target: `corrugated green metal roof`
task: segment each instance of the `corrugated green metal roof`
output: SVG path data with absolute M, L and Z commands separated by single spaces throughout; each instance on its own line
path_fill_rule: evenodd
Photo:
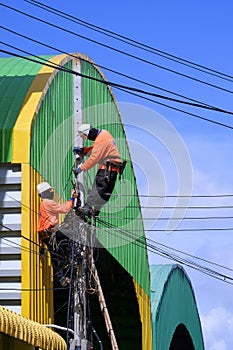
M 9 57 L 11 58 L 0 58 L 0 112 L 0 162 L 11 162 L 12 150 L 12 131 L 16 121 L 26 94 L 31 84 L 41 67 L 41 65 L 21 58 Z M 53 56 L 41 56 L 41 58 L 48 59 Z
M 200 321 L 194 294 L 190 281 L 183 268 L 178 265 L 153 265 L 151 268 L 151 296 L 152 318 L 153 350 L 165 350 L 169 349 L 173 335 L 177 327 L 181 324 L 184 324 L 191 337 L 195 350 L 203 350 L 204 346 Z
M 125 172 L 125 183 L 117 182 L 116 188 L 120 188 L 115 192 L 123 195 L 118 196 L 118 203 L 115 208 L 123 208 L 117 210 L 107 209 L 109 220 L 107 229 L 101 224 L 101 243 L 105 243 L 109 251 L 124 268 L 129 272 L 137 286 L 138 297 L 143 326 L 144 338 L 150 333 L 150 317 L 149 299 L 150 293 L 149 270 L 147 254 L 145 247 L 145 236 L 138 197 L 135 177 L 126 138 L 119 111 L 110 89 L 104 84 L 99 83 L 94 80 L 82 78 L 82 88 L 83 118 L 97 127 L 106 128 L 114 135 L 119 146 L 122 157 L 128 160 Z M 56 192 L 64 199 L 68 197 L 69 187 L 71 187 L 70 177 L 73 161 L 72 149 L 74 140 L 73 129 L 74 113 L 74 84 L 72 75 L 59 71 L 53 75 L 49 81 L 48 88 L 41 99 L 36 118 L 31 123 L 30 165 L 34 171 L 56 188 Z M 11 145 L 12 131 L 25 98 L 32 83 L 34 89 L 37 93 L 37 85 L 38 81 L 34 79 L 42 66 L 35 63 L 18 59 L 5 58 L 0 61 L 1 66 L 0 83 L 3 93 L 9 81 L 9 90 L 4 95 L 8 101 L 0 105 L 0 112 L 5 116 L 1 120 L 6 119 L 6 125 L 0 125 L 0 129 L 3 134 L 1 148 L 6 147 L 1 162 L 11 162 Z M 81 64 L 82 72 L 92 77 L 103 78 L 102 74 L 93 63 L 86 61 Z M 30 191 L 34 193 L 38 179 L 32 172 L 30 180 Z M 62 63 L 68 68 L 72 68 L 72 58 L 67 56 Z M 91 184 L 94 179 L 96 169 L 92 169 L 86 178 Z M 28 205 L 33 209 L 36 204 L 33 194 Z M 60 137 L 56 137 L 58 130 L 62 130 Z M 34 107 L 29 112 L 33 116 L 35 112 Z M 92 111 L 93 106 L 95 113 L 87 113 Z M 35 226 L 33 220 L 30 225 Z M 5 137 L 7 128 L 9 132 Z M 66 124 L 67 120 L 72 124 Z M 115 206 L 114 196 L 112 200 Z
M 170 264 L 172 265 L 152 265 L 151 268 L 151 301 L 153 304 L 153 314 L 156 315 L 158 311 L 161 300 L 164 292 L 165 286 L 168 280 L 169 275 L 173 269 L 177 268 L 179 266 L 177 265 L 178 264 L 174 265 Z
M 37 116 L 34 121 L 32 128 L 30 158 L 30 163 L 35 170 L 47 181 L 52 184 L 58 194 L 65 200 L 69 198 L 72 185 L 69 176 L 71 170 L 74 162 L 72 150 L 74 133 L 74 123 L 73 116 L 74 112 L 73 91 L 73 75 L 67 73 L 63 71 L 59 71 L 53 78 L 40 106 Z M 72 69 L 72 61 L 70 60 L 63 67 L 67 69 Z
M 114 190 L 113 195 L 107 205 L 101 210 L 100 219 L 97 223 L 98 228 L 97 233 L 97 237 L 103 245 L 120 263 L 131 275 L 149 297 L 150 291 L 149 270 L 144 230 L 137 190 L 135 175 L 124 129 L 119 111 L 109 88 L 105 85 L 92 79 L 82 78 L 83 113 L 84 123 L 89 123 L 101 129 L 106 129 L 112 133 L 117 144 L 122 158 L 127 160 L 127 164 L 124 173 L 124 182 L 117 181 Z M 88 62 L 82 61 L 82 72 L 85 76 L 89 76 L 98 79 L 104 79 L 96 67 Z M 96 167 L 88 171 L 88 175 L 86 183 L 86 189 L 92 187 L 92 183 L 96 172 Z M 88 181 L 91 177 L 92 181 Z

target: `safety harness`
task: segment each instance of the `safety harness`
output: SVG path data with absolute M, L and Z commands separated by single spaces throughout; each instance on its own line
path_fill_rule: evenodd
M 103 162 L 105 172 L 104 175 L 105 180 L 108 182 L 109 182 L 111 177 L 111 171 L 119 173 L 119 177 L 120 181 L 123 175 L 124 171 L 127 162 L 125 159 L 123 162 L 119 162 L 115 163 L 108 161 L 104 163 Z

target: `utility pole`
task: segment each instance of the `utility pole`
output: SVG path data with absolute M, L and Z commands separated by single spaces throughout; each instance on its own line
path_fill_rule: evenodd
M 72 314 L 73 323 L 74 337 L 70 343 L 70 350 L 93 350 L 91 339 L 88 339 L 87 330 L 88 317 L 87 316 L 87 296 L 86 292 L 87 278 L 86 279 L 87 271 L 87 256 L 88 252 L 86 242 L 86 237 L 81 237 L 85 232 L 83 225 L 85 224 L 80 221 L 75 227 L 74 231 L 79 231 L 75 233 L 73 245 L 73 249 L 75 249 L 75 253 L 73 255 L 74 261 L 72 261 L 73 269 L 72 283 L 73 293 L 72 304 L 73 302 L 72 308 L 73 316 Z
M 103 315 L 106 327 L 107 333 L 111 343 L 112 350 L 119 350 L 119 349 L 115 335 L 103 292 L 93 256 L 93 251 L 92 242 L 93 238 L 92 225 L 80 221 L 80 231 L 85 237 L 84 239 L 86 244 L 83 248 L 83 253 L 81 257 L 81 263 L 76 265 L 77 269 L 76 273 L 76 277 L 73 282 L 74 294 L 73 320 L 74 330 L 74 338 L 70 344 L 70 350 L 93 350 L 93 345 L 89 334 L 89 340 L 88 338 L 87 329 L 89 321 L 87 313 L 87 294 L 86 290 L 88 289 L 87 282 L 87 273 L 86 275 L 89 260 L 90 270 L 94 278 L 96 285 L 96 291 L 102 315 Z M 96 331 L 92 329 L 95 336 Z
M 74 237 L 76 234 L 76 243 L 81 245 L 83 247 L 83 251 L 75 255 L 78 262 L 72 262 L 75 274 L 73 273 L 75 277 L 72 282 L 73 284 L 73 332 L 74 337 L 70 342 L 70 346 L 69 350 L 93 350 L 93 345 L 89 335 L 87 334 L 88 324 L 90 328 L 90 320 L 88 319 L 87 308 L 87 274 L 88 268 L 94 272 L 94 276 L 97 283 L 97 293 L 100 305 L 101 311 L 104 317 L 108 335 L 110 338 L 113 350 L 118 350 L 118 348 L 115 336 L 105 301 L 99 278 L 93 257 L 93 248 L 92 244 L 93 236 L 92 227 L 93 226 L 77 217 L 78 222 L 74 229 Z M 79 74 L 73 76 L 74 106 L 74 147 L 83 147 L 83 143 L 81 139 L 78 139 L 78 127 L 83 123 L 82 106 L 82 79 L 80 74 L 81 72 L 81 60 L 76 57 L 73 61 L 73 70 Z M 79 182 L 77 176 L 75 179 L 75 189 L 79 196 L 76 201 L 76 207 L 84 205 L 84 176 L 82 172 L 79 176 Z M 76 167 L 83 161 L 83 154 L 79 154 L 75 154 L 74 166 Z M 92 333 L 98 338 L 95 330 L 92 326 Z M 99 343 L 101 344 L 100 340 L 98 339 Z

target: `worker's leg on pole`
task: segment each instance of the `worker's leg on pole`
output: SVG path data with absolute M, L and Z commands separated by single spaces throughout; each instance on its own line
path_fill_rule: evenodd
M 58 249 L 58 251 L 54 249 L 54 245 L 51 241 L 50 238 L 47 238 L 43 240 L 43 242 L 47 247 L 50 253 L 52 265 L 53 267 L 53 275 L 55 279 L 59 281 L 62 286 L 64 286 L 68 283 L 65 283 L 64 270 L 64 264 L 65 260 L 60 254 Z
M 101 209 L 109 200 L 113 191 L 118 173 L 113 171 L 109 174 L 109 176 L 108 181 L 105 177 L 105 171 L 104 169 L 100 169 L 97 173 L 93 187 L 88 196 L 86 203 L 82 209 L 81 210 L 84 215 L 88 215 L 91 214 L 91 210 L 94 209 L 93 215 L 98 216 Z

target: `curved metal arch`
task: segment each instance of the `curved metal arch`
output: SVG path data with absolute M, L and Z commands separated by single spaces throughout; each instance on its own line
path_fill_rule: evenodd
M 153 350 L 165 349 L 169 349 L 175 331 L 180 324 L 183 324 L 186 328 L 192 340 L 195 350 L 204 350 L 203 336 L 197 307 L 194 293 L 191 282 L 183 268 L 177 264 L 175 265 L 155 265 L 151 266 L 151 295 L 152 317 Z

